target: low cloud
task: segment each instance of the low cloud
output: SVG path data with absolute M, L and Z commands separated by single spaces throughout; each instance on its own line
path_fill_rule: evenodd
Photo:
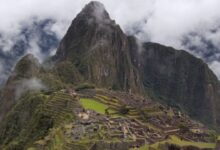
M 220 52 L 220 32 L 220 1 L 218 0 L 140 0 L 119 0 L 121 1 L 113 0 L 100 0 L 105 6 L 111 17 L 122 27 L 123 31 L 130 35 L 134 35 L 142 41 L 150 41 L 172 46 L 178 49 L 184 49 L 190 52 L 206 61 L 210 64 L 215 62 L 220 62 L 219 58 L 215 56 Z M 23 26 L 31 22 L 30 20 L 37 19 L 37 20 L 52 19 L 54 22 L 48 26 L 45 30 L 55 34 L 60 40 L 64 35 L 72 20 L 77 14 L 89 1 L 89 0 L 29 0 L 20 0 L 18 1 L 10 0 L 0 2 L 0 16 L 1 20 L 0 29 L 0 46 L 5 51 L 10 50 L 11 46 L 16 39 L 15 37 L 19 34 Z M 36 54 L 41 60 L 43 56 L 39 52 L 37 42 L 37 36 L 32 41 L 32 45 L 28 52 Z M 189 38 L 191 42 L 185 43 L 185 37 L 189 37 L 191 33 L 196 33 L 197 36 L 192 36 Z M 204 39 L 213 45 L 213 47 L 207 47 L 207 44 L 204 45 Z M 99 16 L 101 9 L 97 9 L 97 16 Z M 212 51 L 213 53 L 207 53 L 207 51 Z M 205 58 L 209 55 L 209 59 Z M 50 53 L 54 54 L 54 51 Z
M 34 78 L 30 78 L 32 79 L 23 79 L 16 87 L 16 93 L 15 91 L 16 100 L 20 98 L 20 96 L 26 92 L 31 90 L 32 91 L 38 91 L 43 90 L 47 88 L 42 82 L 40 79 Z

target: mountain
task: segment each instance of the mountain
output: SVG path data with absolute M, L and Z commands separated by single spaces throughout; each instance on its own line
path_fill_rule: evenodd
M 88 82 L 92 82 L 101 87 L 121 89 L 127 91 L 131 90 L 137 92 L 141 90 L 141 84 L 137 70 L 132 63 L 130 58 L 129 47 L 129 42 L 127 37 L 120 28 L 114 21 L 110 19 L 109 15 L 104 8 L 103 4 L 92 2 L 84 8 L 81 13 L 79 13 L 72 23 L 66 34 L 61 42 L 54 59 L 59 62 L 65 60 L 70 61 L 75 67 L 83 78 L 83 80 Z
M 34 50 L 35 55 L 36 54 L 41 55 L 40 57 L 44 57 L 46 58 L 50 55 L 51 51 L 55 49 L 57 46 L 59 42 L 59 40 L 55 34 L 49 30 L 45 29 L 49 26 L 52 26 L 54 23 L 54 21 L 50 19 L 40 20 L 32 19 L 34 20 L 29 20 L 29 24 L 28 25 L 24 25 L 18 35 L 14 37 L 16 39 L 13 39 L 14 42 L 9 50 L 5 51 L 4 46 L 0 46 L 0 57 L 1 63 L 3 68 L 0 77 L 0 87 L 3 86 L 7 79 L 9 75 L 10 75 L 19 59 L 28 53 L 30 53 L 30 50 Z M 4 36 L 0 36 L 0 40 L 4 40 Z
M 126 36 L 117 24 L 112 20 L 110 18 L 103 5 L 95 2 L 92 2 L 82 10 L 73 21 L 65 36 L 61 42 L 54 59 L 58 62 L 69 60 L 77 71 L 82 77 L 84 82 L 91 82 L 101 87 L 114 88 L 135 93 L 154 93 L 151 95 L 156 95 L 155 99 L 178 107 L 194 118 L 212 126 L 220 125 L 220 117 L 217 112 L 220 106 L 219 93 L 219 82 L 215 75 L 203 61 L 194 57 L 187 52 L 170 48 L 154 43 L 145 43 L 142 45 L 137 45 L 137 39 Z
M 193 150 L 214 149 L 217 141 L 219 141 L 217 130 L 220 124 L 219 119 L 220 102 L 219 95 L 219 81 L 213 73 L 203 61 L 182 50 L 178 50 L 155 43 L 140 43 L 135 37 L 127 36 L 109 15 L 102 4 L 98 2 L 89 2 L 72 22 L 66 34 L 59 44 L 56 54 L 41 65 L 33 55 L 27 55 L 20 59 L 0 94 L 0 149 L 11 150 L 32 150 L 47 149 L 52 150 L 56 149 L 67 150 L 73 149 L 86 150 L 111 150 L 115 149 L 122 150 L 131 150 L 136 148 L 168 150 L 177 149 Z
M 20 92 L 23 90 L 19 88 L 25 88 L 25 87 L 21 85 L 28 79 L 30 79 L 37 75 L 39 73 L 40 69 L 40 64 L 36 58 L 33 55 L 29 54 L 28 54 L 19 61 L 16 65 L 14 70 L 11 74 L 11 75 L 8 79 L 4 87 L 1 92 L 0 111 L 0 121 L 1 121 L 3 116 L 7 114 L 12 108 L 12 107 L 16 102 L 16 101 L 20 95 Z
M 213 125 L 218 128 L 220 121 L 220 117 L 218 111 L 220 108 L 220 99 L 219 101 L 220 93 L 220 85 L 218 79 L 205 63 L 200 59 L 196 58 L 188 53 L 184 51 L 180 50 L 176 50 L 170 47 L 166 47 L 159 44 L 151 43 L 144 43 L 144 49 L 140 56 L 143 82 L 146 88 L 152 90 L 154 94 L 158 99 L 171 105 L 177 106 L 194 118 L 199 120 L 206 124 Z

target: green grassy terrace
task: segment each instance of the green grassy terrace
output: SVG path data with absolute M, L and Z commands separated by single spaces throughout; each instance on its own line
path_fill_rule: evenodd
M 105 114 L 105 110 L 109 107 L 108 106 L 93 99 L 85 98 L 81 98 L 80 101 L 81 105 L 86 109 L 88 109 L 96 111 L 96 112 L 101 114 Z
M 176 136 L 171 136 L 170 139 L 160 142 L 150 145 L 145 145 L 137 150 L 150 150 L 148 149 L 152 148 L 156 150 L 163 150 L 161 149 L 160 149 L 160 145 L 166 144 L 167 143 L 176 145 L 181 147 L 188 146 L 194 146 L 200 148 L 214 149 L 216 147 L 216 143 L 211 143 L 197 142 L 193 142 L 182 140 Z M 132 148 L 131 150 L 133 150 Z

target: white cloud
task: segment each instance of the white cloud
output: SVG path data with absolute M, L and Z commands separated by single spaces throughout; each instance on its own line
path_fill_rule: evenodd
M 216 46 L 220 47 L 220 29 L 215 32 L 210 32 L 210 30 L 220 27 L 220 1 L 218 0 L 119 0 L 99 0 L 103 3 L 110 14 L 111 18 L 115 19 L 125 32 L 130 34 L 134 34 L 139 37 L 143 41 L 148 41 L 148 40 L 159 43 L 172 46 L 178 49 L 182 49 L 189 48 L 182 44 L 182 40 L 184 36 L 192 32 L 198 33 L 198 35 L 204 36 Z M 18 1 L 12 0 L 3 1 L 0 1 L 0 17 L 1 21 L 0 26 L 0 32 L 6 41 L 0 41 L 0 46 L 4 46 L 5 51 L 9 50 L 14 36 L 18 34 L 24 24 L 28 24 L 30 19 L 34 17 L 40 19 L 50 18 L 55 20 L 55 22 L 51 27 L 51 31 L 55 32 L 57 36 L 61 39 L 65 33 L 72 20 L 89 0 L 16 0 Z M 191 43 L 197 45 L 202 43 L 201 39 L 195 37 Z M 32 44 L 33 50 L 35 54 L 37 45 Z M 195 54 L 199 56 L 201 54 Z
M 220 76 L 220 62 L 216 61 L 214 61 L 209 65 L 210 67 L 219 78 Z
M 46 89 L 46 87 L 42 82 L 42 81 L 36 78 L 32 78 L 30 79 L 25 79 L 20 82 L 22 83 L 20 83 L 16 86 L 16 90 L 15 93 L 16 99 L 19 99 L 21 95 L 30 90 L 33 91 L 33 90 L 37 91 L 41 90 Z
M 146 40 L 145 36 L 148 35 L 152 41 L 158 42 L 163 44 L 170 45 L 180 48 L 181 46 L 180 40 L 183 35 L 193 31 L 197 31 L 206 33 L 206 30 L 213 28 L 220 19 L 220 10 L 218 7 L 220 4 L 220 0 L 147 0 L 122 0 L 118 1 L 114 0 L 100 0 L 106 7 L 109 12 L 111 17 L 115 19 L 122 27 L 124 31 L 129 31 L 135 24 L 139 24 L 139 30 L 143 32 L 139 36 L 144 40 Z M 10 0 L 0 2 L 0 19 L 1 17 L 0 31 L 7 34 L 12 33 L 12 35 L 19 32 L 22 22 L 34 17 L 42 19 L 47 18 L 52 18 L 56 20 L 56 22 L 52 27 L 52 31 L 56 32 L 59 37 L 62 37 L 65 33 L 71 21 L 89 0 L 39 0 L 20 0 L 18 1 Z

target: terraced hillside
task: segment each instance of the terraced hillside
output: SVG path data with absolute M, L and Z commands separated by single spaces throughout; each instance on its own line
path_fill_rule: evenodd
M 46 103 L 46 112 L 56 121 L 55 125 L 49 130 L 48 134 L 32 143 L 32 146 L 27 150 L 34 150 L 47 149 L 51 150 L 56 149 L 68 150 L 75 149 L 107 150 L 116 149 L 125 150 L 132 149 L 149 149 L 162 150 L 166 147 L 174 146 L 187 148 L 191 147 L 203 149 L 214 149 L 216 145 L 216 133 L 207 129 L 201 124 L 191 120 L 180 112 L 176 110 L 137 96 L 121 92 L 117 92 L 100 89 L 86 89 L 77 91 L 64 89 L 53 93 L 48 97 L 52 98 Z M 147 103 L 147 105 L 135 107 L 130 106 L 128 98 L 133 102 L 137 103 Z
M 19 102 L 3 121 L 2 121 L 0 129 L 0 137 L 1 145 L 0 149 L 22 149 L 20 150 L 27 149 L 28 145 L 32 145 L 34 141 L 40 139 L 48 134 L 50 129 L 57 127 L 64 123 L 71 121 L 76 117 L 73 111 L 77 107 L 77 101 L 74 97 L 59 91 L 51 93 L 45 92 L 29 92 L 20 98 Z

